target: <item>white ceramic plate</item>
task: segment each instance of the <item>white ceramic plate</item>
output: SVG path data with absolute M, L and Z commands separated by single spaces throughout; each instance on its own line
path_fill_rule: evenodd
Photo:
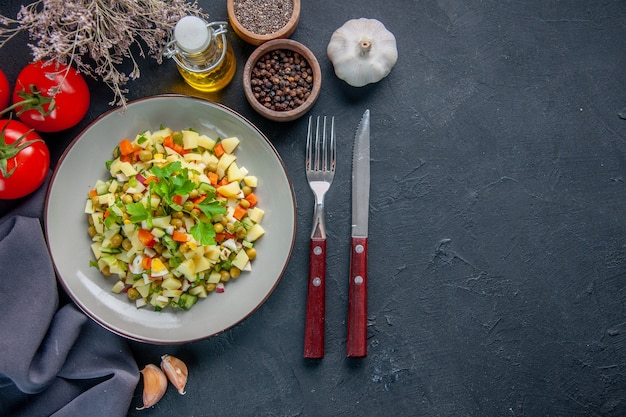
M 87 315 L 106 328 L 129 339 L 158 344 L 174 344 L 202 339 L 225 331 L 243 320 L 261 306 L 277 285 L 285 269 L 293 248 L 295 237 L 295 199 L 293 188 L 281 159 L 267 138 L 254 126 L 235 112 L 219 104 L 192 97 L 176 95 L 161 95 L 130 102 L 125 113 L 114 109 L 99 117 L 74 140 L 62 157 L 55 171 L 49 187 L 44 214 L 47 240 L 59 280 L 72 299 Z M 170 308 L 157 313 L 148 308 L 137 309 L 125 296 L 112 293 L 111 288 L 117 276 L 107 278 L 89 264 L 93 257 L 87 232 L 87 217 L 84 213 L 87 194 L 98 178 L 107 178 L 105 163 L 120 140 L 146 130 L 158 130 L 161 125 L 177 129 L 192 128 L 213 137 L 238 136 L 241 142 L 236 152 L 238 163 L 260 179 L 256 193 L 259 197 L 259 206 L 266 211 L 262 224 L 267 233 L 256 244 L 258 255 L 251 272 L 243 272 L 239 279 L 227 282 L 225 292 L 202 299 L 189 311 L 176 311 Z

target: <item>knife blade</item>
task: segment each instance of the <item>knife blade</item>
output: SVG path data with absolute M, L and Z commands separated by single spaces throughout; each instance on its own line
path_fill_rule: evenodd
M 348 304 L 347 339 L 346 353 L 348 357 L 357 358 L 367 356 L 367 269 L 369 204 L 370 182 L 370 112 L 367 108 L 362 117 L 356 132 L 353 154 L 352 181 L 352 215 L 349 294 Z

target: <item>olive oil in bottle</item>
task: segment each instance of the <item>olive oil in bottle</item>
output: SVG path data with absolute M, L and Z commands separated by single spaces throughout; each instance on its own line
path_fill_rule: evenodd
M 220 90 L 230 83 L 236 71 L 236 61 L 232 48 L 226 38 L 226 22 L 218 22 L 208 23 L 197 16 L 185 16 L 177 24 L 173 33 L 173 38 L 167 45 L 163 53 L 165 57 L 173 58 L 182 77 L 188 84 L 198 90 L 206 92 L 215 92 Z

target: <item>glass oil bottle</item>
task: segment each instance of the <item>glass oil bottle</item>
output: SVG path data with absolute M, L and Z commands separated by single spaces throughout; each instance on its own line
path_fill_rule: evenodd
M 172 58 L 176 62 L 179 73 L 188 84 L 198 90 L 205 92 L 217 92 L 230 83 L 236 71 L 236 61 L 232 48 L 226 38 L 227 22 L 218 22 L 208 23 L 197 16 L 184 16 L 175 27 L 172 38 L 165 47 L 163 55 L 168 58 Z

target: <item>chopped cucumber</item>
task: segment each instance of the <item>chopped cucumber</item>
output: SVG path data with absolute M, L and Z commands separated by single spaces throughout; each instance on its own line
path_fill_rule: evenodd
M 198 298 L 197 296 L 189 293 L 183 293 L 180 297 L 178 303 L 179 307 L 185 310 L 188 310 L 197 302 Z

